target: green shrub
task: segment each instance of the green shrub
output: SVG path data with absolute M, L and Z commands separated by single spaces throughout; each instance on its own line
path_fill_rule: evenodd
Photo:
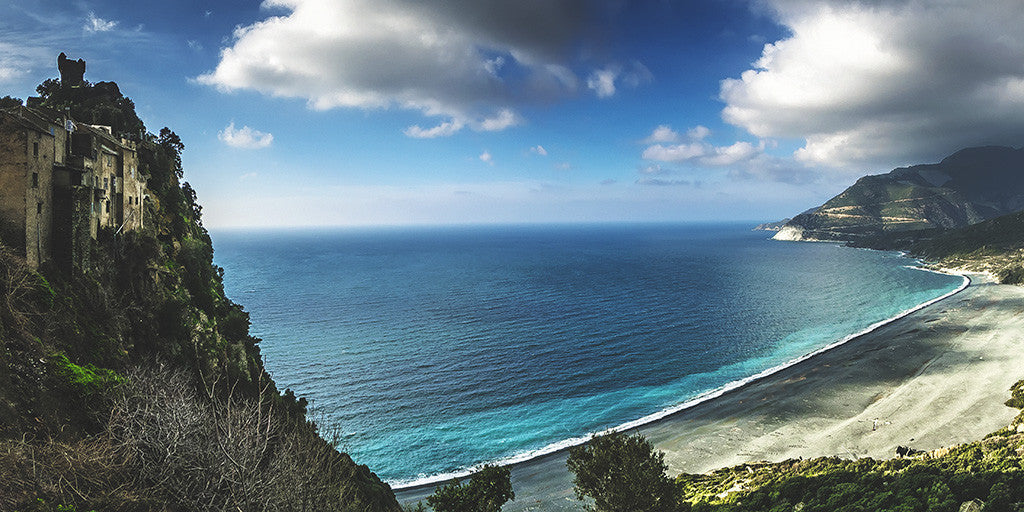
M 65 354 L 54 354 L 53 361 L 59 374 L 65 378 L 67 382 L 85 396 L 92 396 L 104 392 L 112 385 L 121 382 L 121 377 L 113 370 L 98 368 L 91 364 L 83 366 L 72 363 Z

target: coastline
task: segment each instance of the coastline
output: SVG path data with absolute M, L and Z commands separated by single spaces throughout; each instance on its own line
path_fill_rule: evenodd
M 717 388 L 706 391 L 684 402 L 596 433 L 601 434 L 614 431 L 631 431 L 649 426 L 692 408 L 713 400 L 791 367 L 854 340 L 933 304 L 948 298 L 964 290 L 971 284 L 971 280 L 965 273 L 947 269 L 937 270 L 907 264 L 906 268 L 961 277 L 963 281 L 958 287 L 951 291 L 902 311 L 891 317 L 876 322 L 857 332 L 845 336 L 834 342 L 744 378 L 729 382 Z M 585 443 L 591 438 L 590 434 L 562 440 L 539 449 L 513 455 L 504 459 L 491 462 L 491 464 L 513 467 L 562 453 L 566 453 L 571 448 Z M 406 492 L 417 493 L 422 490 L 432 490 L 455 479 L 467 477 L 478 468 L 472 468 L 464 470 L 432 476 L 395 484 L 391 484 L 395 492 Z
M 1024 330 L 1024 307 L 1024 289 L 994 284 L 983 275 L 975 275 L 979 283 L 968 287 L 968 278 L 959 288 L 812 353 L 687 402 L 656 418 L 648 416 L 619 429 L 637 431 L 647 436 L 664 452 L 672 474 L 682 472 L 699 473 L 744 462 L 830 455 L 886 457 L 898 443 L 920 449 L 932 449 L 981 437 L 1012 419 L 1012 411 L 988 394 L 1006 395 L 1011 384 L 1022 376 L 1006 370 L 997 383 L 978 384 L 986 375 L 967 375 L 969 383 L 957 382 L 974 391 L 968 395 L 985 394 L 987 417 L 959 410 L 962 417 L 944 423 L 952 429 L 965 434 L 955 439 L 936 435 L 933 430 L 904 421 L 898 430 L 892 420 L 883 419 L 877 431 L 871 431 L 873 421 L 864 414 L 887 418 L 884 406 L 896 403 L 897 407 L 922 409 L 922 421 L 936 415 L 926 409 L 954 400 L 958 392 L 952 391 L 953 397 L 923 393 L 918 381 L 930 379 L 947 365 L 937 361 L 950 354 L 950 347 L 964 343 L 962 327 L 994 303 L 1004 317 L 1011 314 Z M 523 499 L 510 503 L 504 510 L 575 508 L 570 476 L 564 466 L 566 448 L 511 465 L 516 494 Z M 402 503 L 414 502 L 432 492 L 437 482 L 395 490 Z M 865 442 L 863 432 L 852 432 L 867 423 L 870 440 Z M 967 293 L 953 301 L 942 302 L 966 289 Z M 984 356 L 986 344 L 982 343 L 977 349 Z M 1024 356 L 1017 356 L 1015 363 L 1024 364 Z M 819 409 L 807 409 L 808 404 L 818 404 Z M 948 327 L 942 332 L 935 332 L 938 326 Z

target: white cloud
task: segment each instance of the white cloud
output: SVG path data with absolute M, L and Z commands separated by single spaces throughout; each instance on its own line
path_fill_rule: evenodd
M 707 149 L 705 145 L 700 143 L 683 143 L 681 144 L 667 146 L 659 144 L 650 146 L 643 151 L 642 158 L 649 160 L 665 162 L 682 162 L 707 155 Z
M 740 141 L 728 146 L 715 146 L 702 140 L 671 145 L 656 144 L 646 147 L 642 154 L 643 159 L 653 161 L 671 163 L 694 163 L 708 167 L 726 167 L 751 160 L 764 153 L 765 145 L 763 141 L 756 145 L 744 141 Z M 654 165 L 641 168 L 641 174 L 653 174 L 661 172 L 661 166 Z M 707 135 L 698 130 L 697 134 L 702 138 Z
M 555 165 L 555 169 L 561 171 L 567 171 L 572 169 L 572 165 L 568 162 L 561 162 Z
M 223 130 L 218 133 L 218 138 L 229 146 L 244 149 L 257 149 L 269 147 L 273 141 L 273 135 L 253 129 L 248 126 L 244 126 L 240 129 L 235 128 L 234 122 L 232 122 Z
M 602 69 L 595 70 L 588 76 L 586 84 L 589 89 L 593 90 L 598 98 L 609 98 L 617 93 L 617 82 L 632 88 L 651 81 L 654 77 L 647 68 L 640 62 L 634 60 L 625 71 L 619 64 L 612 64 Z
M 729 146 L 719 147 L 712 147 L 710 153 L 701 159 L 703 164 L 713 166 L 730 166 L 740 162 L 749 160 L 761 153 L 764 149 L 764 144 L 757 146 L 745 141 L 740 141 Z
M 118 21 L 109 20 L 105 20 L 96 16 L 95 13 L 90 11 L 83 27 L 84 30 L 89 33 L 106 32 L 114 30 L 118 24 Z
M 599 98 L 608 98 L 614 95 L 616 91 L 615 81 L 618 76 L 618 71 L 613 69 L 604 69 L 602 70 L 595 70 L 587 79 L 587 87 L 594 91 Z
M 514 126 L 520 123 L 520 119 L 516 113 L 509 109 L 503 109 L 495 116 L 483 119 L 478 128 L 481 131 L 501 131 L 509 127 Z
M 575 93 L 579 83 L 568 62 L 585 24 L 592 23 L 596 3 L 583 0 L 555 0 L 540 2 L 509 2 L 505 0 L 448 1 L 392 0 L 264 0 L 263 8 L 278 11 L 261 21 L 236 28 L 231 46 L 223 49 L 217 68 L 197 78 L 199 82 L 227 91 L 247 89 L 278 97 L 306 99 L 311 108 L 322 110 L 343 107 L 412 109 L 481 131 L 498 131 L 520 123 L 515 105 L 545 101 Z
M 417 125 L 410 126 L 404 130 L 404 134 L 410 137 L 417 138 L 432 138 L 450 136 L 459 131 L 463 126 L 462 122 L 457 120 L 451 120 L 428 129 L 424 129 Z
M 687 137 L 693 140 L 702 140 L 706 138 L 710 133 L 710 129 L 701 125 L 696 126 L 687 131 Z
M 489 151 L 485 150 L 479 155 L 479 159 L 482 161 L 491 165 L 493 165 L 493 157 Z
M 542 146 L 540 145 L 536 145 L 538 146 L 531 147 L 530 150 L 531 153 L 536 154 L 542 156 L 547 156 L 548 154 L 547 150 Z
M 643 142 L 648 144 L 663 143 L 672 143 L 678 141 L 680 138 L 680 134 L 667 125 L 658 125 L 652 132 Z
M 722 118 L 760 138 L 802 138 L 806 144 L 793 155 L 800 161 L 815 165 L 835 166 L 874 165 L 883 167 L 934 160 L 968 145 L 994 144 L 1019 145 L 1024 138 L 1024 64 L 1024 10 L 1018 0 L 981 1 L 879 0 L 868 2 L 789 0 L 766 0 L 773 14 L 791 35 L 766 45 L 753 68 L 721 83 L 720 97 L 726 104 Z

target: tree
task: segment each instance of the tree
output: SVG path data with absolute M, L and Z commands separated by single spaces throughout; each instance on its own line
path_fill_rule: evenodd
M 159 145 L 165 152 L 171 160 L 174 175 L 179 179 L 182 177 L 182 171 L 181 154 L 185 148 L 179 136 L 165 126 L 160 131 L 157 141 Z
M 37 86 L 36 91 L 42 98 L 47 99 L 51 97 L 61 89 L 61 82 L 57 79 L 52 78 L 46 80 Z
M 581 500 L 587 497 L 593 498 L 598 512 L 655 512 L 675 510 L 677 506 L 678 488 L 666 474 L 667 466 L 662 452 L 656 452 L 650 442 L 639 434 L 630 436 L 617 432 L 595 436 L 586 444 L 571 449 L 567 461 L 568 469 L 575 474 L 574 481 L 576 495 Z
M 468 483 L 463 484 L 457 479 L 452 483 L 446 486 L 437 488 L 434 494 L 427 497 L 427 501 L 436 512 L 498 512 L 503 505 L 515 497 L 510 478 L 510 472 L 508 468 L 489 465 L 485 465 L 480 471 L 472 475 Z
M 0 109 L 14 107 L 23 105 L 23 100 L 8 95 L 0 98 Z

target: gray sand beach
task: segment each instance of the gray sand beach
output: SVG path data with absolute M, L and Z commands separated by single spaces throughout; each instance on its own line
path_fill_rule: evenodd
M 971 274 L 972 284 L 961 292 L 828 351 L 731 392 L 637 429 L 665 453 L 670 473 L 701 473 L 746 462 L 825 456 L 890 458 L 899 444 L 926 451 L 978 439 L 1010 422 L 1017 412 L 1003 405 L 1012 384 L 1024 376 L 1024 287 L 994 284 L 986 275 Z M 573 496 L 571 478 L 565 467 L 565 451 L 515 465 L 511 470 L 516 499 L 502 510 L 577 510 L 582 504 Z M 433 492 L 433 487 L 397 491 L 400 503 L 414 503 Z

